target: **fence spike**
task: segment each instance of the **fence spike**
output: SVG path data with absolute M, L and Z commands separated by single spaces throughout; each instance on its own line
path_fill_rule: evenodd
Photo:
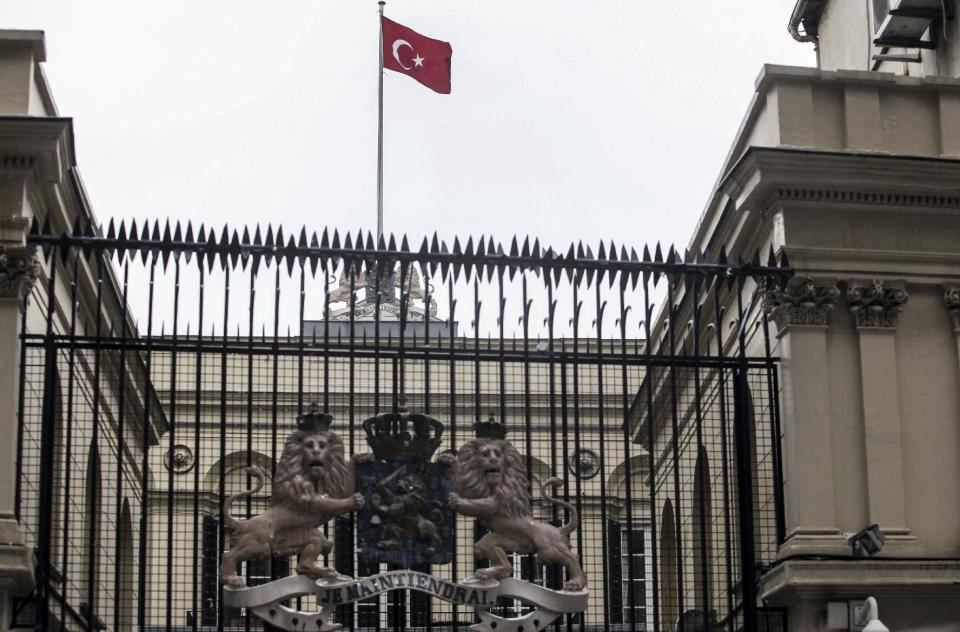
M 367 236 L 365 249 L 371 251 L 376 249 L 372 233 L 368 231 Z M 362 234 L 360 231 L 356 244 L 358 249 L 364 249 Z

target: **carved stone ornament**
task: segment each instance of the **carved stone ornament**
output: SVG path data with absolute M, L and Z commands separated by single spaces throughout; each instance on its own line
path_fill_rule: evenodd
M 559 478 L 551 478 L 542 484 L 544 498 L 570 511 L 570 522 L 560 527 L 533 519 L 528 490 L 529 484 L 523 459 L 506 436 L 506 425 L 492 419 L 475 424 L 476 437 L 461 448 L 454 462 L 454 493 L 450 497 L 450 505 L 459 513 L 476 518 L 489 531 L 477 543 L 475 549 L 479 558 L 492 561 L 492 566 L 477 570 L 476 575 L 479 580 L 498 580 L 512 576 L 513 570 L 507 552 L 536 553 L 544 564 L 561 564 L 568 571 L 564 590 L 579 591 L 586 589 L 587 579 L 576 555 L 569 546 L 568 535 L 578 527 L 579 519 L 575 506 L 550 496 L 549 488 L 562 485 Z
M 960 333 L 960 285 L 956 284 L 944 284 L 944 298 L 947 311 L 953 323 L 955 331 Z
M 781 329 L 788 326 L 827 326 L 828 317 L 840 295 L 838 287 L 832 282 L 818 283 L 810 277 L 796 277 L 785 285 L 771 285 L 764 288 L 762 307 Z
M 320 412 L 314 403 L 310 413 L 299 418 L 298 431 L 288 436 L 274 482 L 271 510 L 242 522 L 231 516 L 231 505 L 238 499 L 251 496 L 261 489 L 267 476 L 257 468 L 247 469 L 258 481 L 254 488 L 228 496 L 224 508 L 224 524 L 233 531 L 232 543 L 221 568 L 225 607 L 244 608 L 276 628 L 291 632 L 306 630 L 329 632 L 343 626 L 330 620 L 337 607 L 394 590 L 415 590 L 451 603 L 473 607 L 479 622 L 469 627 L 476 632 L 502 632 L 506 630 L 542 631 L 562 615 L 583 612 L 587 607 L 586 577 L 568 542 L 569 533 L 579 525 L 575 507 L 549 496 L 548 489 L 562 483 L 552 478 L 543 485 L 544 497 L 570 511 L 571 522 L 559 527 L 533 520 L 523 460 L 506 437 L 506 426 L 493 420 L 476 424 L 477 437 L 466 444 L 455 458 L 449 451 L 428 462 L 440 445 L 443 425 L 433 417 L 404 410 L 378 415 L 363 423 L 372 454 L 354 456 L 349 463 L 343 457 L 343 442 L 329 429 L 332 418 Z M 478 556 L 494 564 L 460 583 L 403 568 L 356 579 L 317 565 L 318 556 L 329 554 L 333 547 L 318 528 L 337 514 L 358 511 L 360 559 L 409 564 L 448 559 L 453 546 L 454 510 L 476 518 L 490 531 L 475 545 Z M 507 552 L 536 553 L 543 562 L 564 565 L 568 580 L 561 592 L 513 578 Z M 236 571 L 242 560 L 298 553 L 297 574 L 248 588 Z M 500 598 L 518 599 L 534 607 L 521 617 L 505 618 L 492 609 Z M 315 595 L 316 609 L 304 611 L 290 607 L 296 596 Z M 450 493 L 452 469 L 455 493 Z
M 166 452 L 164 462 L 166 468 L 178 474 L 182 474 L 190 472 L 195 464 L 195 458 L 191 449 L 187 446 L 183 444 L 177 444 Z
M 40 273 L 40 265 L 35 256 L 35 248 L 5 248 L 0 245 L 0 298 L 11 298 L 20 300 L 28 294 Z
M 442 422 L 427 415 L 406 411 L 402 396 L 399 410 L 374 416 L 362 423 L 368 444 L 373 452 L 373 459 L 358 464 L 356 470 L 356 489 L 365 499 L 364 508 L 358 512 L 357 544 L 359 561 L 366 564 L 388 564 L 409 568 L 416 565 L 449 563 L 453 558 L 455 522 L 453 513 L 447 501 L 452 488 L 448 462 L 431 462 L 431 458 L 440 445 L 444 429 Z
M 846 297 L 857 328 L 895 328 L 897 324 L 897 319 L 908 299 L 908 293 L 902 287 L 886 285 L 884 281 L 876 279 L 872 281 L 851 280 L 847 282 Z
M 259 467 L 246 468 L 248 473 L 257 480 L 254 488 L 228 495 L 223 506 L 224 525 L 232 531 L 231 546 L 224 555 L 220 571 L 221 582 L 226 586 L 238 588 L 244 586 L 244 580 L 238 573 L 238 566 L 242 561 L 279 555 L 299 554 L 297 573 L 312 578 L 332 578 L 338 576 L 334 569 L 320 567 L 317 562 L 319 556 L 331 553 L 334 547 L 318 528 L 337 515 L 351 512 L 363 507 L 363 498 L 354 492 L 353 464 L 344 457 L 344 445 L 339 435 L 330 430 L 332 416 L 320 413 L 315 402 L 309 412 L 298 419 L 298 430 L 287 436 L 273 483 L 270 510 L 243 521 L 232 516 L 232 506 L 235 501 L 252 496 L 262 489 L 267 476 Z

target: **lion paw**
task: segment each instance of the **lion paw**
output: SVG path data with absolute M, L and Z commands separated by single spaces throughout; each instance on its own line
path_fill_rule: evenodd
M 353 509 L 358 510 L 363 509 L 365 501 L 363 496 L 359 493 L 355 493 L 352 498 L 353 504 Z
M 462 500 L 460 496 L 455 493 L 450 493 L 448 497 L 448 504 L 451 509 L 455 511 L 461 506 Z
M 564 590 L 567 591 L 578 592 L 584 590 L 586 587 L 586 579 L 572 579 L 565 582 L 564 586 Z
M 337 573 L 335 569 L 321 567 L 314 565 L 297 566 L 297 573 L 313 579 L 326 579 L 336 577 Z
M 245 587 L 245 582 L 244 578 L 238 575 L 229 575 L 221 578 L 221 583 L 226 587 L 233 588 L 237 589 Z

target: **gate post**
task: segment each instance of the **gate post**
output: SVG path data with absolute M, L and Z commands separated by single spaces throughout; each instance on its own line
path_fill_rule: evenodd
M 741 589 L 742 594 L 744 623 L 743 630 L 753 632 L 757 630 L 757 599 L 756 554 L 754 541 L 753 483 L 751 467 L 750 414 L 749 389 L 745 362 L 741 362 L 735 372 L 734 427 L 736 458 L 737 499 L 740 553 Z

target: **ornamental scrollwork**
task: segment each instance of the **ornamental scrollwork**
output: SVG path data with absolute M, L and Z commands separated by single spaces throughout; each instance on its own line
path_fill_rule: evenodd
M 905 289 L 899 286 L 890 286 L 882 280 L 876 279 L 870 281 L 848 281 L 846 295 L 850 310 L 857 328 L 896 328 L 898 317 L 909 297 Z
M 40 265 L 35 256 L 35 248 L 19 248 L 13 249 L 0 246 L 0 298 L 8 298 L 21 299 L 28 294 L 40 273 Z
M 955 331 L 960 332 L 960 285 L 954 284 L 947 284 L 943 286 L 944 292 L 944 298 L 947 311 L 953 323 Z
M 818 283 L 811 277 L 797 277 L 785 285 L 772 284 L 764 288 L 762 307 L 781 329 L 787 326 L 827 326 L 829 315 L 841 293 L 833 282 Z

